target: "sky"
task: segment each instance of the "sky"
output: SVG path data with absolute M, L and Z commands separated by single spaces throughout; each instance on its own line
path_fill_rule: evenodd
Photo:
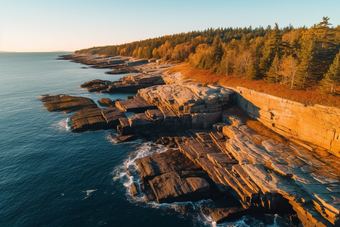
M 324 16 L 330 17 L 330 22 L 335 26 L 340 25 L 340 0 L 287 0 L 283 1 L 271 0 L 258 0 L 254 1 L 246 0 L 208 0 L 179 0 L 165 1 L 145 0 L 141 1 L 129 0 L 98 0 L 94 1 L 84 0 L 0 0 L 0 51 L 31 52 L 70 51 L 97 46 L 121 44 L 151 38 L 196 30 L 204 30 L 208 28 L 229 27 L 265 27 L 269 25 L 274 27 L 277 22 L 280 28 L 291 25 L 296 28 L 305 26 L 310 27 L 320 22 Z

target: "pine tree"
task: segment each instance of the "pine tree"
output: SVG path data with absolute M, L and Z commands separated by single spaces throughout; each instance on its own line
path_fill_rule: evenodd
M 301 49 L 298 54 L 299 62 L 296 73 L 294 82 L 293 87 L 294 88 L 302 89 L 312 84 L 315 84 L 317 80 L 317 74 L 316 74 L 314 69 L 316 64 L 316 60 L 315 57 L 317 52 L 316 48 L 316 44 L 315 37 L 313 33 L 313 31 L 306 31 L 302 37 L 301 42 Z
M 214 39 L 212 46 L 212 56 L 211 56 L 214 63 L 215 64 L 219 64 L 222 59 L 223 55 L 223 51 L 221 41 L 219 36 L 216 36 Z
M 318 63 L 316 68 L 314 69 L 317 74 L 320 75 L 318 78 L 320 80 L 320 76 L 324 75 L 327 71 L 334 58 L 337 53 L 337 46 L 335 43 L 335 30 L 330 28 L 329 17 L 323 17 L 323 21 L 316 25 L 314 28 L 317 38 L 317 42 L 318 52 L 316 58 L 319 58 Z
M 321 91 L 324 93 L 326 93 L 328 89 L 330 89 L 330 93 L 334 93 L 334 91 L 337 85 L 340 81 L 340 50 L 339 52 L 336 56 L 328 71 L 324 76 L 324 77 L 321 82 Z
M 258 66 L 255 62 L 254 60 L 251 60 L 247 69 L 246 76 L 247 79 L 251 80 L 255 80 L 259 78 L 259 72 L 260 74 Z
M 279 70 L 279 59 L 278 54 L 276 54 L 268 71 L 267 73 L 266 71 L 266 79 L 265 77 L 266 82 L 271 83 L 278 83 L 280 79 L 279 76 L 278 72 Z

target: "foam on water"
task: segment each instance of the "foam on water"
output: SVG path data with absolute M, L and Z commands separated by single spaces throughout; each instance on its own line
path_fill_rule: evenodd
M 167 213 L 174 211 L 180 216 L 181 212 L 181 207 L 186 206 L 190 206 L 191 212 L 187 214 L 196 223 L 201 226 L 201 225 L 215 227 L 279 227 L 276 222 L 278 216 L 275 215 L 273 218 L 273 224 L 267 224 L 260 220 L 250 216 L 244 216 L 240 219 L 235 221 L 222 223 L 223 224 L 216 224 L 210 216 L 205 215 L 200 212 L 200 206 L 203 204 L 211 204 L 213 200 L 203 200 L 195 202 L 184 202 L 164 203 L 160 204 L 156 202 L 146 202 L 145 195 L 142 193 L 136 196 L 132 196 L 130 192 L 131 186 L 134 181 L 140 189 L 139 176 L 129 176 L 124 170 L 129 167 L 137 168 L 135 161 L 136 159 L 155 154 L 164 152 L 170 149 L 162 145 L 154 144 L 151 142 L 143 142 L 141 139 L 140 141 L 128 142 L 129 143 L 136 143 L 135 149 L 128 156 L 123 163 L 115 168 L 112 173 L 114 181 L 121 183 L 125 187 L 126 191 L 126 196 L 128 200 L 132 203 L 137 203 L 138 205 L 150 207 L 163 210 Z M 110 141 L 112 140 L 108 135 L 107 139 Z M 272 217 L 268 216 L 269 220 Z
M 170 149 L 162 145 L 156 144 L 151 143 L 153 142 L 146 142 L 142 140 L 135 140 L 137 141 L 127 142 L 134 145 L 131 145 L 136 147 L 133 150 L 121 165 L 117 166 L 112 173 L 114 181 L 122 183 L 126 190 L 126 195 L 128 200 L 133 203 L 139 202 L 145 203 L 145 198 L 143 193 L 137 196 L 133 197 L 130 193 L 131 186 L 134 181 L 140 189 L 139 176 L 129 176 L 125 171 L 126 168 L 130 167 L 137 169 L 137 166 L 134 160 L 154 154 L 161 153 Z M 152 206 L 152 203 L 148 204 Z M 109 136 L 107 137 L 111 140 Z
M 111 143 L 115 145 L 117 144 L 112 138 L 110 135 L 111 134 L 115 134 L 113 135 L 118 136 L 118 134 L 115 130 L 114 132 L 111 132 L 106 135 L 106 139 Z M 145 142 L 145 140 L 139 139 L 131 141 L 130 141 L 119 143 L 122 144 L 140 144 L 144 142 Z
M 68 117 L 69 118 L 65 118 L 61 120 L 57 123 L 52 124 L 52 127 L 55 128 L 56 128 L 61 131 L 70 131 L 71 129 L 71 125 L 70 127 L 71 121 L 72 120 Z
M 90 195 L 91 193 L 97 191 L 97 189 L 94 189 L 90 190 L 82 191 L 82 193 L 86 193 L 86 195 L 83 200 L 87 199 Z

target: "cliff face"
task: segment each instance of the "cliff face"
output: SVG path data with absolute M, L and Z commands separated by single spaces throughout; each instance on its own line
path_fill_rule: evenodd
M 255 118 L 274 131 L 286 137 L 306 141 L 332 151 L 335 155 L 340 157 L 340 109 L 331 107 L 327 107 L 319 105 L 309 106 L 305 104 L 292 101 L 280 98 L 263 93 L 254 91 L 243 87 L 238 87 L 236 90 L 238 93 L 236 101 L 238 106 L 247 112 L 251 117 Z

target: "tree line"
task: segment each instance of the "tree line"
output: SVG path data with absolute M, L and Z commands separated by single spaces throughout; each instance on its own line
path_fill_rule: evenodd
M 207 29 L 203 31 L 196 31 L 166 36 L 113 46 L 95 47 L 79 50 L 74 53 L 130 56 L 138 58 L 154 58 L 182 62 L 188 62 L 197 69 L 210 70 L 218 74 L 239 77 L 244 77 L 250 80 L 257 80 L 262 79 L 270 83 L 282 83 L 293 89 L 304 89 L 317 86 L 320 92 L 335 94 L 340 92 L 340 26 L 335 27 L 331 25 L 328 17 L 323 17 L 322 21 L 309 28 L 304 27 L 296 28 L 290 26 L 280 29 L 277 23 L 274 28 L 269 26 L 265 28 L 261 27 L 255 28 L 229 28 Z

